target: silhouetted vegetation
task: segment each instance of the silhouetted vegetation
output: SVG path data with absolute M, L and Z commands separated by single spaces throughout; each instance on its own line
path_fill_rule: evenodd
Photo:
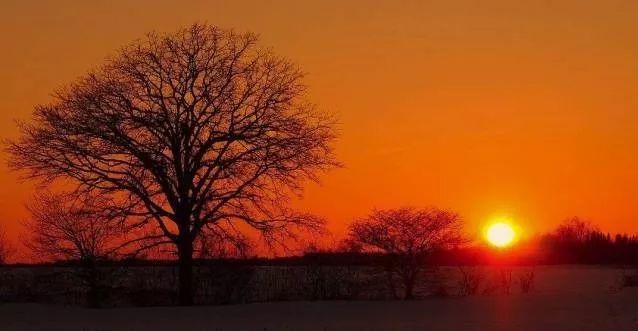
M 461 276 L 458 282 L 458 292 L 460 296 L 466 296 L 478 294 L 482 284 L 485 280 L 485 275 L 481 272 L 475 268 L 462 266 L 458 268 Z
M 520 287 L 521 292 L 523 293 L 527 293 L 533 290 L 534 289 L 536 274 L 535 270 L 533 268 L 527 272 L 520 275 L 519 275 L 518 279 L 518 283 Z
M 377 210 L 366 218 L 355 221 L 350 227 L 349 239 L 363 248 L 385 253 L 382 264 L 386 273 L 391 293 L 396 294 L 395 277 L 398 277 L 403 286 L 405 300 L 413 298 L 414 287 L 419 277 L 423 276 L 423 271 L 428 265 L 428 258 L 433 252 L 460 245 L 464 242 L 461 232 L 461 223 L 457 214 L 437 209 L 426 209 L 402 208 L 391 210 Z
M 438 248 L 418 257 L 419 266 L 401 266 L 397 263 L 409 261 L 381 250 L 367 250 L 351 241 L 339 250 L 308 249 L 304 255 L 275 258 L 248 258 L 242 255 L 229 254 L 223 257 L 194 260 L 194 304 L 224 304 L 288 300 L 346 300 L 395 299 L 397 293 L 389 290 L 393 285 L 395 291 L 404 291 L 404 296 L 409 298 L 407 285 L 412 287 L 412 297 L 451 295 L 467 296 L 476 295 L 504 295 L 533 292 L 536 286 L 536 264 L 577 263 L 629 264 L 636 256 L 626 256 L 627 260 L 598 261 L 579 254 L 590 251 L 589 243 L 612 250 L 633 245 L 636 241 L 627 235 L 602 235 L 595 227 L 581 221 L 569 220 L 550 233 L 536 238 L 528 243 L 519 243 L 524 247 L 536 247 L 531 251 L 519 251 L 514 247 L 508 251 L 499 251 L 480 245 L 455 247 L 433 246 Z M 97 296 L 100 306 L 123 305 L 171 305 L 179 303 L 178 286 L 179 273 L 174 261 L 126 258 L 118 260 L 97 259 L 94 266 L 100 275 L 115 275 L 101 283 L 109 286 Z M 38 301 L 97 305 L 81 298 L 92 298 L 91 287 L 78 281 L 78 270 L 87 270 L 85 262 L 80 258 L 70 258 L 39 267 L 12 266 L 0 274 L 0 297 L 6 301 Z M 420 275 L 406 285 L 400 277 L 392 278 L 393 284 L 388 283 L 388 271 L 401 276 L 399 268 L 420 268 Z M 619 277 L 617 286 L 621 288 L 636 286 L 636 273 L 627 268 Z M 563 263 L 557 257 L 571 257 Z M 600 246 L 601 239 L 605 238 L 605 246 Z
M 310 248 L 302 255 L 277 258 L 249 258 L 245 253 L 249 246 L 232 244 L 200 249 L 200 258 L 193 260 L 194 275 L 193 304 L 226 304 L 289 300 L 362 300 L 395 299 L 398 291 L 403 291 L 403 298 L 456 295 L 462 296 L 526 294 L 536 289 L 536 265 L 562 263 L 599 264 L 635 264 L 637 241 L 635 236 L 602 234 L 595 226 L 577 219 L 569 219 L 548 234 L 533 238 L 507 250 L 498 250 L 482 245 L 464 245 L 456 214 L 433 210 L 402 209 L 389 212 L 376 212 L 370 217 L 353 223 L 350 235 L 344 246 L 328 250 Z M 135 255 L 113 255 L 121 245 L 100 241 L 117 234 L 116 228 L 103 228 L 106 215 L 89 213 L 91 205 L 100 204 L 99 200 L 80 201 L 44 194 L 35 198 L 30 206 L 33 216 L 29 228 L 32 234 L 29 246 L 40 255 L 56 262 L 38 266 L 14 265 L 0 270 L 0 300 L 84 304 L 94 307 L 131 305 L 138 306 L 179 304 L 179 269 L 174 260 L 148 260 Z M 619 289 L 636 286 L 636 272 L 625 268 L 615 286 Z
M 544 264 L 563 264 L 567 263 L 578 264 L 625 264 L 638 265 L 638 235 L 619 234 L 613 235 L 601 231 L 595 226 L 578 218 L 572 218 L 563 222 L 554 232 L 539 237 L 540 254 L 539 261 Z
M 108 202 L 98 196 L 84 197 L 80 199 L 70 194 L 55 194 L 48 192 L 42 192 L 33 198 L 28 205 L 31 217 L 26 226 L 30 237 L 25 243 L 35 253 L 37 259 L 70 261 L 75 270 L 73 274 L 87 289 L 87 304 L 92 307 L 99 306 L 114 280 L 115 274 L 112 268 L 98 266 L 100 262 L 114 258 L 118 247 L 117 240 L 123 236 L 124 230 L 120 217 L 103 213 Z
M 296 230 L 321 230 L 323 221 L 311 215 L 286 208 L 288 193 L 301 191 L 301 182 L 306 179 L 314 180 L 321 171 L 338 165 L 333 156 L 331 144 L 335 137 L 332 118 L 308 102 L 302 72 L 291 62 L 259 47 L 257 35 L 196 24 L 171 34 L 152 34 L 125 47 L 105 64 L 56 93 L 53 102 L 35 108 L 32 121 L 21 123 L 21 137 L 9 146 L 11 167 L 48 183 L 58 178 L 76 185 L 76 193 L 107 195 L 116 202 L 109 207 L 126 215 L 127 227 L 137 227 L 136 249 L 141 250 L 162 246 L 175 253 L 179 262 L 179 296 L 181 304 L 191 304 L 193 299 L 193 260 L 200 241 L 206 240 L 206 247 L 212 247 L 211 240 L 244 241 L 239 228 L 252 228 L 271 244 L 290 240 Z
M 322 253 L 279 259 L 244 259 L 194 260 L 195 281 L 194 304 L 231 304 L 257 302 L 301 300 L 380 300 L 397 299 L 388 291 L 386 275 L 377 267 L 386 260 L 383 255 L 362 253 L 361 257 L 368 257 L 367 264 L 335 264 L 334 253 Z M 103 275 L 116 275 L 108 281 L 108 290 L 100 293 L 98 305 L 86 300 L 92 290 L 78 281 L 77 272 L 85 265 L 80 261 L 67 261 L 38 265 L 15 265 L 0 270 L 0 300 L 7 302 L 43 302 L 97 306 L 148 306 L 180 304 L 177 289 L 178 271 L 174 261 L 122 260 L 96 262 L 95 267 Z M 520 268 L 515 272 L 510 268 L 463 267 L 461 272 L 456 268 L 430 266 L 425 275 L 418 278 L 413 285 L 413 297 L 422 297 L 457 295 L 461 296 L 526 293 L 533 289 L 535 282 L 532 271 Z
M 40 193 L 28 206 L 31 213 L 26 244 L 40 258 L 57 262 L 29 274 L 29 268 L 13 267 L 20 275 L 3 274 L 0 285 L 3 297 L 36 301 L 60 297 L 75 304 L 81 296 L 89 306 L 112 305 L 222 304 L 276 300 L 385 299 L 399 297 L 409 299 L 423 295 L 450 295 L 449 275 L 441 273 L 438 266 L 458 266 L 457 294 L 462 296 L 495 293 L 510 294 L 518 288 L 524 294 L 534 290 L 536 277 L 534 268 L 513 275 L 512 266 L 568 263 L 591 264 L 638 264 L 638 236 L 604 234 L 596 227 L 578 218 L 568 219 L 555 230 L 502 251 L 480 244 L 466 246 L 458 214 L 442 210 L 406 208 L 373 211 L 369 216 L 352 222 L 343 248 L 325 251 L 315 249 L 303 255 L 273 259 L 247 258 L 252 246 L 247 232 L 256 232 L 270 245 L 287 243 L 301 230 L 317 234 L 323 230 L 323 219 L 285 207 L 290 192 L 300 192 L 302 180 L 315 179 L 321 171 L 338 165 L 330 147 L 335 137 L 333 120 L 307 103 L 302 72 L 288 61 L 258 47 L 256 36 L 195 24 L 170 35 L 153 34 L 126 47 L 104 65 L 57 93 L 52 103 L 36 107 L 33 121 L 21 125 L 21 137 L 9 145 L 10 165 L 49 185 L 60 177 L 66 185 L 75 184 L 73 194 Z M 11 248 L 0 230 L 0 264 L 5 263 Z M 628 274 L 621 279 L 622 286 L 634 286 L 635 276 Z M 475 266 L 497 266 L 490 277 Z M 150 260 L 151 252 L 168 260 Z

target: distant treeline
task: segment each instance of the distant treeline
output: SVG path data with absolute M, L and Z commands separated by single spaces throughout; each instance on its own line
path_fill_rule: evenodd
M 436 250 L 424 258 L 424 263 L 432 266 L 491 265 L 505 264 L 510 265 L 592 264 L 611 265 L 638 265 L 638 235 L 604 233 L 595 226 L 576 217 L 565 220 L 554 231 L 519 242 L 512 246 L 504 249 L 495 248 L 483 243 L 470 244 L 451 248 Z M 348 249 L 346 245 L 341 248 L 326 250 L 314 249 L 301 256 L 271 259 L 254 259 L 250 263 L 269 265 L 381 265 L 393 261 L 395 257 L 390 254 L 365 252 L 354 249 Z
M 538 265 L 571 264 L 628 265 L 638 265 L 638 237 L 624 234 L 613 235 L 594 231 L 581 240 L 569 240 L 553 234 L 540 236 L 509 250 L 497 250 L 483 244 L 438 251 L 431 254 L 426 260 L 426 264 L 433 266 L 467 266 L 490 265 Z M 377 253 L 341 250 L 318 250 L 300 255 L 283 257 L 258 257 L 211 259 L 195 259 L 194 265 L 204 266 L 227 265 L 248 266 L 305 266 L 312 265 L 335 266 L 372 266 L 385 264 L 393 260 L 393 256 L 383 253 Z M 151 266 L 168 266 L 175 265 L 175 260 L 138 259 L 98 261 L 97 265 L 110 266 L 138 267 Z M 19 267 L 80 266 L 83 262 L 70 260 L 43 264 L 12 264 Z
M 484 244 L 467 244 L 430 250 L 418 255 L 411 255 L 403 251 L 395 253 L 368 250 L 346 243 L 327 249 L 308 247 L 303 254 L 281 257 L 202 258 L 193 260 L 195 283 L 194 304 L 218 304 L 297 300 L 332 300 L 411 299 L 432 296 L 459 295 L 463 296 L 481 293 L 511 293 L 513 284 L 519 284 L 521 293 L 532 291 L 534 284 L 534 266 L 556 264 L 586 264 L 638 266 L 638 236 L 605 234 L 593 226 L 577 219 L 571 219 L 550 233 L 519 242 L 507 248 L 500 249 Z M 83 304 L 90 307 L 163 305 L 172 305 L 180 303 L 177 283 L 179 279 L 178 263 L 174 260 L 129 258 L 125 259 L 72 259 L 44 264 L 13 264 L 0 269 L 0 302 L 44 302 L 68 304 Z M 488 278 L 472 266 L 494 266 L 492 278 Z M 513 279 L 511 266 L 532 266 L 521 268 Z M 635 278 L 623 278 L 622 285 L 635 284 Z M 409 270 L 419 270 L 410 275 Z
M 638 235 L 604 233 L 595 226 L 576 218 L 571 218 L 562 223 L 552 232 L 532 238 L 505 249 L 497 249 L 486 244 L 477 244 L 435 251 L 424 259 L 425 264 L 433 266 L 511 265 L 591 264 L 612 265 L 638 265 Z M 337 266 L 376 266 L 391 263 L 396 257 L 391 254 L 376 252 L 362 251 L 343 245 L 338 248 L 326 249 L 311 248 L 299 255 L 280 257 L 254 257 L 194 259 L 194 265 L 207 266 L 223 265 L 252 266 L 303 266 L 314 265 Z M 175 260 L 149 259 L 124 259 L 122 260 L 105 260 L 94 262 L 98 265 L 107 266 L 168 266 L 175 265 Z M 82 266 L 85 262 L 73 260 L 39 264 L 13 264 L 12 266 L 30 267 L 47 266 Z
M 516 265 L 586 264 L 617 265 L 638 265 L 638 235 L 604 233 L 596 226 L 577 218 L 571 218 L 566 220 L 552 232 L 534 237 L 517 243 L 511 247 L 503 249 L 498 249 L 482 243 L 468 245 L 434 251 L 425 258 L 425 263 L 434 266 L 485 265 L 497 265 L 501 264 Z M 343 249 L 335 250 L 316 250 L 297 257 L 262 261 L 265 263 L 344 265 L 377 265 L 393 259 L 387 254 L 374 253 Z
M 555 233 L 539 236 L 507 249 L 497 249 L 481 244 L 438 251 L 433 253 L 426 259 L 426 263 L 433 266 L 509 265 L 542 265 L 567 264 L 633 265 L 638 265 L 638 236 L 634 235 L 620 234 L 613 235 L 594 230 L 579 238 L 575 238 Z M 335 251 L 320 251 L 305 254 L 299 257 L 262 261 L 266 263 L 299 264 L 350 265 L 376 265 L 381 264 L 390 257 L 384 254 L 361 252 Z

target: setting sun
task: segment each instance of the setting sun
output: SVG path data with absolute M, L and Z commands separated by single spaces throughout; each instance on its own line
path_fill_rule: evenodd
M 496 222 L 489 226 L 486 233 L 486 237 L 489 242 L 493 245 L 499 247 L 505 247 L 510 245 L 513 241 L 516 235 L 514 230 L 511 225 L 503 222 Z

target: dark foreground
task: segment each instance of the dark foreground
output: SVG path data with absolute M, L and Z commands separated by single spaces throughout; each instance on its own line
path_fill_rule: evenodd
M 100 310 L 32 304 L 16 304 L 0 305 L 0 319 L 3 323 L 2 330 L 156 330 L 372 330 L 604 330 L 638 330 L 638 289 L 628 289 L 621 292 L 600 296 L 591 295 L 555 296 L 545 294 L 433 299 L 407 302 L 391 301 L 344 302 L 340 301 L 264 303 L 241 305 L 180 308 L 174 307 L 104 309 Z
M 465 297 L 453 296 L 412 301 L 292 301 L 220 306 L 179 307 L 125 308 L 90 309 L 59 305 L 23 304 L 0 304 L 0 330 L 65 330 L 74 331 L 145 330 L 344 330 L 448 330 L 452 331 L 475 330 L 497 331 L 504 330 L 590 330 L 594 331 L 615 330 L 638 331 L 638 287 L 617 287 L 618 273 L 626 271 L 610 268 L 572 266 L 537 267 L 537 279 L 535 289 L 530 293 L 515 291 L 508 295 L 502 293 L 480 294 Z

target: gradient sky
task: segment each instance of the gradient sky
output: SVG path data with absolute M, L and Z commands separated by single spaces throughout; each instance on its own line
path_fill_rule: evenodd
M 52 91 L 98 65 L 121 46 L 151 31 L 171 31 L 198 21 L 262 34 L 262 44 L 295 61 L 306 71 L 314 102 L 338 115 L 341 122 L 337 153 L 346 166 L 323 177 L 322 185 L 310 185 L 297 204 L 327 218 L 332 231 L 340 235 L 352 218 L 367 214 L 373 208 L 432 205 L 459 211 L 472 232 L 497 215 L 507 215 L 528 233 L 548 230 L 567 216 L 578 215 L 592 220 L 606 231 L 638 232 L 638 1 L 549 0 L 279 1 L 50 1 L 2 0 L 0 7 L 0 139 L 16 137 L 15 119 L 28 119 L 33 106 L 48 101 Z M 20 230 L 18 223 L 27 216 L 23 206 L 32 192 L 32 185 L 17 182 L 17 175 L 6 170 L 6 155 L 0 157 L 0 220 L 15 238 Z

